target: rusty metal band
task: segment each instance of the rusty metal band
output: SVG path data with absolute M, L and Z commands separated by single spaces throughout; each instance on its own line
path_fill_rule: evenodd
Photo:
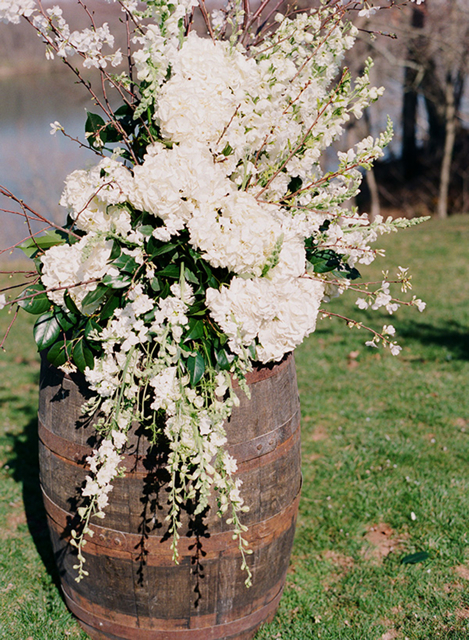
M 226 451 L 236 459 L 239 467 L 244 463 L 272 452 L 288 440 L 299 429 L 300 421 L 300 413 L 299 408 L 286 422 L 269 432 L 248 441 L 228 446 Z M 61 458 L 80 466 L 86 466 L 86 457 L 92 455 L 92 447 L 72 442 L 50 431 L 44 424 L 40 416 L 38 416 L 38 436 L 45 447 Z M 145 456 L 136 454 L 124 455 L 122 465 L 129 472 L 139 475 L 148 475 L 148 468 L 145 464 Z
M 92 555 L 99 555 L 106 549 L 106 555 L 113 557 L 126 557 L 139 555 L 142 542 L 142 534 L 129 533 L 103 527 L 93 523 L 89 527 L 95 532 L 92 538 L 87 538 L 86 552 Z M 251 525 L 243 537 L 248 541 L 251 548 L 258 549 L 270 544 L 272 540 L 286 533 L 295 524 L 300 496 L 301 482 L 297 495 L 289 505 L 270 518 Z M 237 540 L 233 540 L 232 531 L 214 533 L 202 539 L 203 549 L 207 559 L 221 554 L 227 556 L 239 552 Z M 147 561 L 152 565 L 152 553 L 160 564 L 172 565 L 173 552 L 171 548 L 171 540 L 160 536 L 150 535 L 144 539 L 145 551 L 148 552 Z M 70 526 L 72 515 L 57 505 L 43 491 L 44 504 L 51 525 L 61 538 L 68 540 L 70 536 L 64 534 Z M 193 555 L 193 547 L 196 540 L 194 536 L 189 537 L 181 536 L 178 543 L 179 552 L 182 557 Z
M 272 430 L 255 438 L 237 444 L 229 445 L 225 449 L 235 458 L 239 466 L 244 463 L 272 452 L 283 444 L 296 433 L 300 426 L 300 409 L 298 408 L 295 412 L 286 422 Z
M 66 585 L 62 585 L 65 598 L 68 607 L 77 618 L 85 623 L 89 628 L 97 630 L 99 634 L 108 634 L 126 640 L 224 640 L 235 635 L 255 629 L 264 622 L 272 618 L 279 604 L 283 590 L 283 583 L 274 598 L 269 602 L 248 615 L 238 619 L 222 624 L 211 626 L 176 629 L 168 629 L 168 619 L 151 619 L 152 628 L 137 626 L 137 619 L 130 616 L 119 615 L 119 619 L 125 618 L 125 624 L 114 622 L 86 610 L 73 599 L 73 591 Z M 199 622 L 196 617 L 192 619 L 196 625 Z M 155 628 L 158 624 L 162 624 L 160 628 Z M 188 624 L 187 620 L 180 622 Z

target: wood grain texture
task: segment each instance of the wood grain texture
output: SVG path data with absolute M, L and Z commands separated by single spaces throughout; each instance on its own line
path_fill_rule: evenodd
M 190 506 L 183 512 L 180 546 L 180 564 L 173 564 L 165 523 L 168 507 L 164 452 L 150 447 L 138 424 L 132 429 L 124 464 L 127 474 L 115 481 L 105 519 L 91 525 L 95 533 L 84 549 L 89 576 L 77 584 L 74 579 L 75 552 L 68 543 L 71 529 L 77 525 L 74 513 L 81 502 L 81 490 L 88 472 L 86 458 L 97 443 L 92 420 L 85 420 L 81 414 L 81 404 L 90 395 L 81 376 L 67 376 L 44 363 L 41 374 L 39 421 L 41 481 L 54 551 L 67 603 L 91 638 L 101 640 L 250 640 L 261 624 L 273 618 L 283 589 L 293 541 L 301 482 L 300 457 L 299 405 L 294 360 L 291 354 L 277 365 L 262 368 L 249 375 L 251 400 L 238 390 L 240 404 L 225 425 L 229 450 L 237 459 L 243 494 L 250 509 L 242 521 L 250 527 L 246 535 L 253 552 L 248 560 L 253 576 L 253 587 L 246 589 L 238 548 L 225 521 L 217 516 L 215 498 L 203 516 L 193 517 Z

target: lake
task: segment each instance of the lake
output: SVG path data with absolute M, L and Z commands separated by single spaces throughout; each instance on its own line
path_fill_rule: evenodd
M 57 120 L 63 125 L 68 133 L 83 140 L 84 123 L 86 119 L 86 108 L 96 111 L 88 97 L 86 89 L 71 82 L 70 74 L 61 73 L 44 75 L 24 75 L 0 80 L 0 183 L 38 212 L 58 222 L 65 221 L 65 211 L 58 205 L 65 177 L 75 169 L 90 166 L 96 162 L 96 154 L 79 148 L 77 144 L 66 138 L 60 132 L 50 135 L 50 123 Z M 21 217 L 2 214 L 2 249 L 27 236 L 27 230 Z M 4 197 L 1 201 L 1 208 L 12 208 Z

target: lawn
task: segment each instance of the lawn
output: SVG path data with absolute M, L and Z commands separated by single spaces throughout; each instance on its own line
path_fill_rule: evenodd
M 394 318 L 382 312 L 363 312 L 354 307 L 356 295 L 345 296 L 329 304 L 330 311 L 355 317 L 377 328 L 392 321 L 403 349 L 399 356 L 364 346 L 365 330 L 349 329 L 338 320 L 324 320 L 296 354 L 303 419 L 303 489 L 295 545 L 285 593 L 274 623 L 260 630 L 255 640 L 401 640 L 465 639 L 469 638 L 469 305 L 468 216 L 453 216 L 447 221 L 436 221 L 384 238 L 379 245 L 386 248 L 386 257 L 364 271 L 365 279 L 378 279 L 381 269 L 410 266 L 416 295 L 428 303 L 424 313 L 402 307 Z M 44 522 L 37 477 L 36 410 L 39 367 L 31 336 L 32 317 L 23 315 L 13 329 L 6 351 L 0 358 L 0 638 L 14 640 L 86 639 L 61 600 Z M 3 331 L 10 320 L 4 310 L 0 318 Z

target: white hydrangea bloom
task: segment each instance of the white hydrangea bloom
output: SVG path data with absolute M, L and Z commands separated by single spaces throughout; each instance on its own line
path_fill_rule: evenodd
M 275 205 L 259 204 L 253 196 L 245 192 L 236 191 L 219 201 L 217 207 L 204 206 L 199 208 L 187 225 L 190 232 L 190 242 L 201 251 L 204 258 L 215 267 L 224 267 L 238 274 L 249 274 L 260 276 L 264 266 L 282 237 L 282 226 L 276 219 L 277 209 Z
M 170 235 L 179 232 L 189 220 L 196 206 L 215 202 L 231 191 L 232 186 L 220 164 L 215 164 L 212 155 L 205 146 L 196 141 L 189 143 L 182 143 L 169 149 L 160 144 L 150 146 L 143 164 L 134 168 L 134 188 L 128 199 L 136 208 L 150 213 L 164 220 Z
M 287 353 L 295 348 L 308 335 L 315 329 L 318 311 L 324 292 L 324 285 L 319 281 L 307 278 L 288 278 L 276 277 L 271 280 L 264 278 L 255 278 L 246 280 L 235 276 L 228 287 L 224 287 L 219 291 L 212 289 L 207 290 L 206 301 L 212 315 L 229 338 L 229 345 L 236 354 L 258 338 L 260 345 L 257 350 L 257 357 L 261 362 L 278 361 Z
M 191 32 L 173 61 L 171 78 L 163 87 L 158 100 L 157 117 L 164 135 L 177 142 L 198 140 L 202 142 L 215 144 L 234 115 L 240 102 L 244 101 L 246 93 L 255 88 L 258 78 L 255 62 L 235 50 L 230 51 L 229 43 L 198 37 L 195 32 Z
M 131 232 L 130 215 L 120 207 L 108 206 L 122 204 L 131 199 L 134 187 L 134 180 L 129 170 L 120 163 L 111 158 L 105 158 L 90 170 L 77 170 L 71 173 L 67 178 L 60 202 L 62 206 L 69 208 L 71 216 L 78 228 L 89 233 L 95 231 L 114 231 L 124 236 Z
M 83 299 L 87 293 L 96 289 L 100 279 L 107 273 L 109 260 L 112 248 L 112 242 L 91 234 L 72 245 L 56 245 L 47 250 L 41 258 L 43 267 L 41 278 L 43 285 L 49 290 L 47 294 L 50 300 L 56 304 L 64 306 L 64 295 L 66 288 L 79 309 Z M 76 287 L 81 282 L 86 283 Z

